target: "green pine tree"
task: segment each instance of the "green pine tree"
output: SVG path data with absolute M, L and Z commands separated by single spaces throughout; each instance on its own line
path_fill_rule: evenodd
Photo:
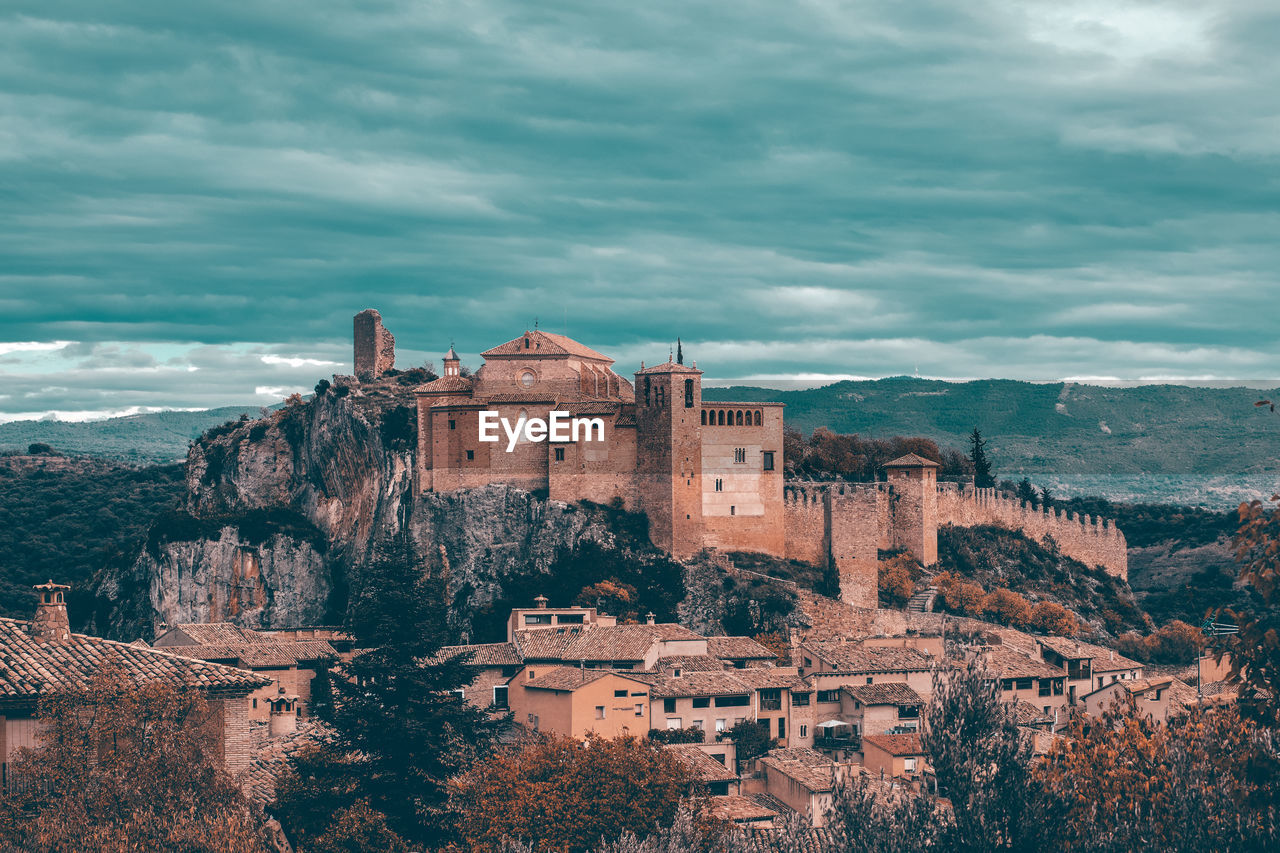
M 976 488 L 992 488 L 997 484 L 985 451 L 986 442 L 975 425 L 970 437 L 971 448 L 970 457 L 974 471 L 974 484 Z

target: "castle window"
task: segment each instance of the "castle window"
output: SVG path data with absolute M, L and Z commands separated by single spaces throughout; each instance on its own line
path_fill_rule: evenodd
M 715 481 L 715 491 L 720 493 L 723 489 L 723 480 L 718 478 Z
M 466 450 L 466 456 L 467 460 L 472 461 L 474 460 L 474 450 Z
M 705 426 L 707 423 L 707 414 L 704 409 L 701 414 L 701 424 Z
M 762 423 L 761 416 L 761 411 L 756 411 L 754 417 L 754 425 L 759 427 Z
M 735 448 L 735 463 L 745 463 L 746 459 L 746 452 L 745 448 Z
M 694 404 L 694 383 L 692 379 L 686 379 L 684 383 L 685 401 L 685 408 L 692 408 Z
M 655 402 L 657 406 L 662 407 L 665 403 L 665 391 L 664 386 L 660 385 L 656 388 L 655 395 Z
M 565 449 L 562 447 L 558 447 L 554 449 L 555 453 L 555 461 L 564 461 L 565 457 Z
M 731 516 L 736 515 L 736 506 L 731 505 L 730 510 L 731 508 Z
M 743 412 L 739 411 L 736 414 L 736 425 L 743 426 Z
M 725 413 L 722 409 L 718 413 L 718 425 L 725 426 Z
M 456 428 L 456 421 L 452 419 L 450 419 L 448 423 L 449 423 L 449 429 L 451 430 L 455 430 Z
M 646 375 L 644 382 L 645 404 L 649 406 L 650 402 L 651 382 L 651 377 Z
M 763 470 L 768 471 L 774 470 L 774 451 L 763 451 L 762 454 L 763 466 Z

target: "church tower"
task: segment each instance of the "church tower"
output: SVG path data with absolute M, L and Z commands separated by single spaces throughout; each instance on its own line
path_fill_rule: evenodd
M 636 450 L 639 508 L 649 516 L 652 542 L 679 558 L 690 557 L 703 547 L 701 415 L 701 371 L 683 364 L 682 358 L 652 367 L 643 367 L 635 373 Z

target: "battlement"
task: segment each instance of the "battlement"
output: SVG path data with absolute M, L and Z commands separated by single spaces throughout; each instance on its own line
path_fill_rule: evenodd
M 1047 507 L 1042 509 L 993 489 L 958 488 L 953 484 L 940 484 L 938 491 L 938 524 L 965 526 L 993 524 L 1016 530 L 1041 541 L 1052 538 L 1063 554 L 1090 565 L 1101 565 L 1112 575 L 1127 579 L 1127 541 L 1113 520 Z

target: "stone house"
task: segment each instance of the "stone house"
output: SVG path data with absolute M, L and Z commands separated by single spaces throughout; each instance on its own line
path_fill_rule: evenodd
M 96 673 L 109 666 L 119 667 L 138 683 L 157 682 L 177 688 L 199 691 L 207 701 L 218 733 L 212 747 L 232 775 L 248 768 L 253 748 L 250 720 L 250 695 L 270 684 L 269 678 L 241 669 L 182 656 L 169 651 L 71 633 L 65 603 L 66 586 L 50 582 L 35 587 L 40 596 L 32 622 L 0 617 L 0 778 L 8 784 L 9 765 L 17 749 L 39 746 L 36 716 L 40 697 L 50 692 L 88 687 Z
M 684 744 L 663 745 L 664 750 L 675 756 L 687 769 L 701 793 L 712 796 L 726 796 L 740 794 L 740 779 L 733 769 L 734 763 L 724 752 L 719 761 L 705 750 L 702 745 Z
M 897 682 L 847 686 L 842 689 L 842 703 L 841 718 L 851 723 L 854 733 L 861 736 L 886 733 L 892 730 L 918 731 L 926 700 L 905 683 Z
M 1008 645 L 983 646 L 978 653 L 988 669 L 999 681 L 1000 694 L 1003 701 L 1014 703 L 1024 702 L 1036 708 L 1046 715 L 1053 716 L 1067 707 L 1069 700 L 1065 687 L 1067 675 L 1064 670 L 1043 660 L 1032 657 Z
M 790 667 L 756 667 L 741 670 L 735 669 L 716 671 L 683 671 L 678 676 L 673 673 L 652 675 L 637 673 L 637 677 L 649 677 L 652 685 L 652 718 L 656 728 L 674 729 L 697 728 L 704 731 L 708 740 L 746 720 L 754 720 L 766 726 L 771 737 L 789 743 L 804 736 L 789 725 L 793 699 L 790 691 L 804 688 L 797 670 Z
M 821 753 L 807 748 L 781 748 L 772 750 L 756 760 L 758 776 L 744 782 L 744 788 L 750 788 L 752 793 L 759 791 L 780 802 L 786 808 L 806 816 L 815 827 L 824 826 L 826 813 L 830 807 L 836 783 L 854 770 L 855 765 L 835 762 Z

